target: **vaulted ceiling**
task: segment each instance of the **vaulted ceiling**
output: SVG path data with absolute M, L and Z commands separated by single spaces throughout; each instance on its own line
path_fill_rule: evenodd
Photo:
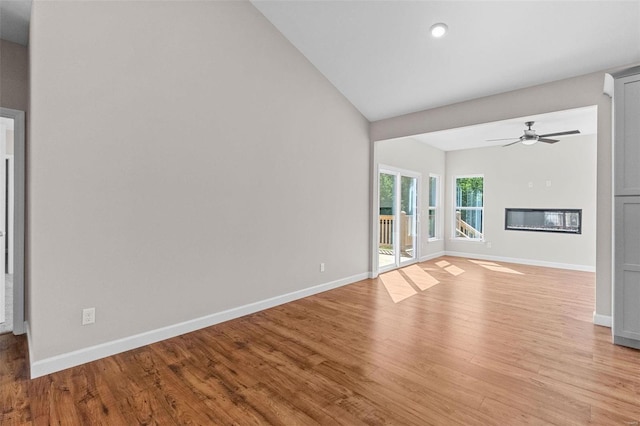
M 640 62 L 640 1 L 324 1 L 286 1 L 254 0 L 254 4 L 309 61 L 371 121 L 513 90 L 633 63 Z M 429 28 L 438 21 L 448 24 L 449 32 L 441 39 L 431 38 Z
M 368 119 L 372 121 L 503 92 L 619 66 L 640 62 L 640 0 L 560 1 L 384 1 L 252 0 L 253 4 Z M 27 45 L 31 0 L 0 0 L 0 38 Z M 431 38 L 429 28 L 436 22 L 445 22 L 450 31 L 441 39 Z

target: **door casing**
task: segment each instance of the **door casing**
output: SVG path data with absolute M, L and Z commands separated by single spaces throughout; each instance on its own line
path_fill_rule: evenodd
M 420 239 L 421 232 L 420 225 L 420 213 L 421 173 L 386 165 L 378 164 L 376 172 L 376 196 L 374 202 L 374 214 L 373 214 L 375 225 L 375 241 L 373 245 L 373 272 L 372 276 L 375 277 L 378 273 L 408 265 L 419 261 L 421 244 Z M 395 264 L 380 271 L 378 252 L 379 248 L 378 244 L 380 240 L 380 227 L 378 226 L 380 218 L 380 190 L 379 181 L 381 173 L 396 175 L 396 192 L 400 191 L 400 177 L 404 176 L 416 179 L 416 204 L 415 208 L 416 226 L 414 245 L 415 252 L 413 259 Z M 399 213 L 399 198 L 398 196 L 393 200 L 396 205 L 395 211 Z M 395 229 L 399 226 L 396 219 Z M 394 231 L 397 240 L 398 232 Z M 396 253 L 396 257 L 400 254 Z
M 13 234 L 14 238 L 13 293 L 13 333 L 17 335 L 25 333 L 25 270 L 24 266 L 25 261 L 25 162 L 25 112 L 7 108 L 0 107 L 0 116 L 14 120 L 14 227 Z

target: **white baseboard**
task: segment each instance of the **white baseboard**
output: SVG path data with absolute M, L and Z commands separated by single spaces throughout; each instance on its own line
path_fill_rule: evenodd
M 445 251 L 441 251 L 439 252 L 438 252 L 430 254 L 420 257 L 419 261 L 422 262 L 423 262 L 437 258 L 445 255 L 446 254 Z
M 473 253 L 469 253 L 446 251 L 446 255 L 450 256 L 493 261 L 498 261 L 511 263 L 545 267 L 579 271 L 590 272 L 595 272 L 595 267 L 587 265 L 568 264 L 544 261 L 529 259 L 515 258 L 496 256 L 485 255 Z
M 21 335 L 26 333 L 26 329 L 27 323 L 26 321 L 22 321 L 22 323 L 21 327 L 19 322 L 15 324 L 14 325 L 13 330 L 13 334 L 16 335 Z
M 256 302 L 191 320 L 116 340 L 85 348 L 36 361 L 33 361 L 31 350 L 32 346 L 30 329 L 27 323 L 27 332 L 29 349 L 30 371 L 31 378 L 35 378 L 45 375 L 140 347 L 240 317 L 296 300 L 369 278 L 369 273 L 363 273 L 349 277 Z
M 604 315 L 598 314 L 594 311 L 593 316 L 593 323 L 596 325 L 607 327 L 611 328 L 612 326 L 612 318 L 613 317 Z

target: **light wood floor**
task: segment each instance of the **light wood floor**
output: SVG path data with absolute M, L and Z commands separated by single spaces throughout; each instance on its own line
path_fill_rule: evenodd
M 361 282 L 169 340 L 30 381 L 27 377 L 26 340 L 9 335 L 0 336 L 0 424 L 130 425 L 139 424 L 266 424 L 301 425 L 324 424 L 480 425 L 559 424 L 637 425 L 640 418 L 640 351 L 611 345 L 610 330 L 591 324 L 594 301 L 594 274 L 509 264 L 475 263 L 467 259 L 447 257 L 419 264 L 433 285 L 429 287 L 406 279 L 414 291 L 395 303 L 380 279 Z M 410 272 L 418 282 L 420 270 Z

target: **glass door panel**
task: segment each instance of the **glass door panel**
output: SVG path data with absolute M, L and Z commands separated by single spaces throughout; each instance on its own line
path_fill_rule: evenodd
M 398 250 L 400 255 L 400 263 L 414 260 L 416 256 L 416 230 L 417 226 L 416 207 L 416 193 L 417 179 L 414 177 L 404 176 L 400 176 L 400 206 L 401 210 L 399 216 L 400 227 L 399 232 L 400 237 Z
M 379 172 L 379 229 L 378 266 L 380 269 L 396 266 L 395 233 L 396 195 L 396 175 Z

